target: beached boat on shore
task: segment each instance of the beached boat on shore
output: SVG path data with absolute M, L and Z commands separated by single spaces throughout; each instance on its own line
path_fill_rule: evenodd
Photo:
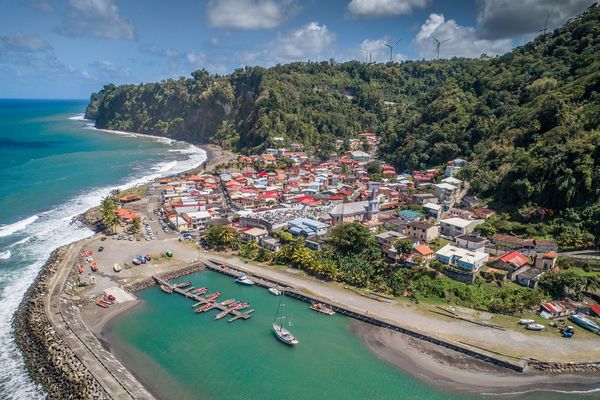
M 580 314 L 576 314 L 568 317 L 569 320 L 584 328 L 589 330 L 595 333 L 600 334 L 600 326 L 593 321 Z
M 535 322 L 533 319 L 520 319 L 519 322 L 519 324 L 523 325 L 527 325 L 532 324 Z
M 528 324 L 526 327 L 526 329 L 534 331 L 540 331 L 544 329 L 545 327 L 545 326 L 540 324 L 532 323 L 533 324 Z
M 122 268 L 121 268 L 120 264 L 116 263 L 115 263 L 113 267 L 113 270 L 116 272 L 120 272 Z

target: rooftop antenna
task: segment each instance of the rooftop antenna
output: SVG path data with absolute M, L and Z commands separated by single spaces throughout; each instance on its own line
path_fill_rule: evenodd
M 393 48 L 403 39 L 400 39 L 397 41 L 392 45 L 389 44 L 385 42 L 383 44 L 390 49 L 390 63 L 394 62 L 393 61 Z
M 368 51 L 365 50 L 365 63 L 368 63 Z
M 449 41 L 451 38 L 440 41 L 438 38 L 433 35 L 431 35 L 434 40 L 436 43 L 436 47 L 435 51 L 436 55 L 436 58 L 439 59 L 440 49 L 441 44 Z
M 550 14 L 548 14 L 548 15 L 543 28 L 537 31 L 538 32 L 543 32 L 543 37 L 545 40 L 546 36 L 547 30 L 547 25 L 549 20 Z

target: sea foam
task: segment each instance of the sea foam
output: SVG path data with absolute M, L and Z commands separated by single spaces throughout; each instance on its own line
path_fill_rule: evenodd
M 15 242 L 9 245 L 12 251 L 6 250 L 0 253 L 9 255 L 12 261 L 19 262 L 27 267 L 0 272 L 0 342 L 3 346 L 0 352 L 0 398 L 8 397 L 20 400 L 45 399 L 41 386 L 31 381 L 20 352 L 15 342 L 12 327 L 12 318 L 20 303 L 24 294 L 53 250 L 58 247 L 92 235 L 94 231 L 72 220 L 86 210 L 99 204 L 101 198 L 115 189 L 122 189 L 150 182 L 157 178 L 176 174 L 198 166 L 206 160 L 206 151 L 192 145 L 187 145 L 186 152 L 187 159 L 160 163 L 153 168 L 151 174 L 134 176 L 119 185 L 103 187 L 87 191 L 54 208 L 11 224 L 0 227 L 0 236 L 10 240 L 14 237 Z M 148 137 L 166 144 L 175 144 L 174 140 L 115 131 L 105 131 L 109 133 Z M 87 121 L 80 115 L 69 119 L 80 121 Z M 182 145 L 186 143 L 176 142 Z

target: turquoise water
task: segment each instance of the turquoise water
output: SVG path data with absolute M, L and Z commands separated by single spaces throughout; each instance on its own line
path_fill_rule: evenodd
M 113 188 L 143 182 L 151 178 L 183 171 L 199 164 L 206 156 L 202 150 L 188 144 L 122 133 L 109 133 L 93 129 L 90 122 L 82 119 L 87 101 L 10 100 L 0 98 L 0 233 L 0 342 L 3 346 L 0 352 L 0 398 L 41 398 L 42 393 L 31 381 L 23 369 L 23 362 L 12 338 L 11 319 L 23 293 L 30 284 L 51 251 L 58 246 L 91 235 L 91 230 L 70 222 L 74 216 L 97 204 Z
M 308 310 L 308 304 L 290 298 L 286 300 L 288 312 L 292 313 L 294 324 L 293 331 L 301 342 L 295 347 L 289 347 L 278 341 L 272 333 L 271 324 L 280 299 L 261 288 L 236 285 L 229 277 L 211 271 L 204 271 L 179 280 L 191 280 L 195 287 L 207 286 L 213 291 L 223 291 L 222 300 L 233 297 L 250 302 L 255 311 L 249 320 L 230 323 L 225 320 L 212 320 L 217 311 L 196 315 L 191 307 L 193 301 L 176 294 L 167 295 L 156 287 L 142 291 L 139 295 L 143 301 L 143 305 L 117 320 L 109 333 L 113 345 L 130 360 L 130 367 L 138 373 L 141 379 L 163 398 L 218 399 L 381 399 L 450 400 L 483 398 L 441 392 L 425 385 L 376 357 L 350 331 L 351 320 L 340 315 L 330 317 Z M 518 398 L 568 399 L 571 395 L 541 394 Z

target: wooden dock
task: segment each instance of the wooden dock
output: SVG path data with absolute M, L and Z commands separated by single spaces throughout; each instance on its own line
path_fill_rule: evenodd
M 190 289 L 186 289 L 178 288 L 169 282 L 157 276 L 151 276 L 159 285 L 163 285 L 169 287 L 174 292 L 194 300 L 196 303 L 192 306 L 195 307 L 207 304 L 211 304 L 210 310 L 215 309 L 222 311 L 226 311 L 234 317 L 228 320 L 228 323 L 240 319 L 246 320 L 250 318 L 250 314 L 255 310 L 249 310 L 246 312 L 242 312 L 238 310 L 229 308 L 216 301 L 212 302 L 204 296 L 194 294 L 190 292 Z

